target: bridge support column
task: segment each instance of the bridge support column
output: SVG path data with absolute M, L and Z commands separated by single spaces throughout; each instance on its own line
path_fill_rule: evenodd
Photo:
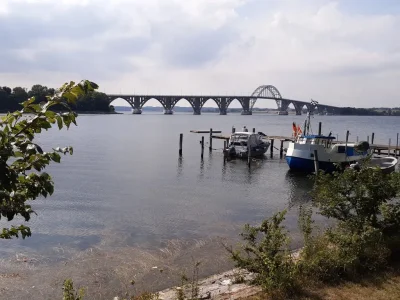
M 201 115 L 201 107 L 202 107 L 201 103 L 201 99 L 199 98 L 194 98 L 193 101 L 193 107 L 194 113 L 192 114 L 197 115 Z
M 173 100 L 169 97 L 166 97 L 163 102 L 164 102 L 164 114 L 167 115 L 172 115 L 173 113 L 172 105 L 172 101 L 170 100 Z
M 294 107 L 295 107 L 296 115 L 302 115 L 302 110 L 303 104 L 295 103 L 293 103 Z
M 220 99 L 215 101 L 219 101 L 217 103 L 219 102 L 219 109 L 220 115 L 227 115 L 227 99 L 225 98 L 218 98 Z
M 142 114 L 141 103 L 141 98 L 139 97 L 133 97 L 133 112 L 131 113 L 136 114 Z
M 280 104 L 278 104 L 279 113 L 280 115 L 284 115 L 288 113 L 287 111 L 289 106 L 291 102 L 286 100 L 280 100 Z
M 243 110 L 242 109 L 241 115 L 252 115 L 252 112 L 250 108 L 250 99 L 244 99 L 241 101 Z

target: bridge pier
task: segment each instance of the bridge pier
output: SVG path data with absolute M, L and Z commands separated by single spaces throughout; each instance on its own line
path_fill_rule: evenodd
M 247 99 L 240 99 L 243 100 L 238 102 L 241 102 L 243 110 L 242 109 L 241 115 L 252 115 L 252 112 L 250 106 L 250 100 L 249 98 Z
M 171 109 L 164 109 L 164 114 L 167 115 L 173 115 L 174 111 Z
M 136 114 L 142 114 L 142 109 L 141 109 L 143 105 L 141 99 L 142 101 L 141 97 L 132 97 L 133 107 L 133 112 L 131 113 Z
M 302 110 L 303 104 L 299 103 L 293 103 L 294 107 L 295 107 L 296 115 L 302 115 Z
M 252 115 L 252 111 L 248 110 L 243 110 L 241 113 L 241 115 Z

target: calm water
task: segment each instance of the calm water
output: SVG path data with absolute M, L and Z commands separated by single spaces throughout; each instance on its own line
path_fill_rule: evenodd
M 246 222 L 255 223 L 283 208 L 296 206 L 307 201 L 312 182 L 306 177 L 290 174 L 285 161 L 279 159 L 279 153 L 275 150 L 275 158 L 257 162 L 250 171 L 244 162 L 235 161 L 224 164 L 221 150 L 212 152 L 205 151 L 204 161 L 200 159 L 200 134 L 189 134 L 190 129 L 213 129 L 229 132 L 232 126 L 253 128 L 271 135 L 291 135 L 292 121 L 303 123 L 305 116 L 280 116 L 264 115 L 244 116 L 233 114 L 226 116 L 207 114 L 196 116 L 189 114 L 177 114 L 170 116 L 154 114 L 126 115 L 83 115 L 78 118 L 78 127 L 59 132 L 53 131 L 47 132 L 40 137 L 40 142 L 48 147 L 73 145 L 75 152 L 73 156 L 64 156 L 61 165 L 52 165 L 48 171 L 53 175 L 56 186 L 56 193 L 49 199 L 35 201 L 33 206 L 37 213 L 29 223 L 33 231 L 33 236 L 26 240 L 0 241 L 0 256 L 6 256 L 23 251 L 39 253 L 51 256 L 57 247 L 69 247 L 78 251 L 94 246 L 114 247 L 128 245 L 145 245 L 149 247 L 156 247 L 168 239 L 203 238 L 213 236 L 233 237 L 237 235 L 241 226 Z M 323 132 L 337 134 L 343 139 L 347 129 L 351 131 L 350 139 L 365 140 L 374 131 L 376 142 L 386 143 L 390 137 L 394 144 L 400 123 L 400 117 L 363 117 L 315 116 L 313 123 L 315 132 L 319 121 L 323 121 Z M 295 210 L 291 210 L 287 217 L 288 227 L 295 228 L 297 223 Z M 178 159 L 178 141 L 181 131 L 184 135 L 183 159 Z M 214 148 L 222 148 L 223 141 L 214 141 Z

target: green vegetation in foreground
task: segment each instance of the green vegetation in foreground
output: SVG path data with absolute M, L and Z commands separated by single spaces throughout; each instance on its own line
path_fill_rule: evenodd
M 288 247 L 289 238 L 286 230 L 282 224 L 286 212 L 281 212 L 266 220 L 259 226 L 246 225 L 243 234 L 244 243 L 240 250 L 229 250 L 236 266 L 253 272 L 256 276 L 253 283 L 261 286 L 266 293 L 276 299 L 301 295 L 307 292 L 307 288 L 320 284 L 329 285 L 358 281 L 366 277 L 377 276 L 390 269 L 400 251 L 400 203 L 398 197 L 400 193 L 400 173 L 385 175 L 378 169 L 373 169 L 365 166 L 359 171 L 348 168 L 343 173 L 321 174 L 317 176 L 312 194 L 314 207 L 324 216 L 335 220 L 335 225 L 323 231 L 314 226 L 312 218 L 312 208 L 300 208 L 299 225 L 304 237 L 304 247 L 296 256 L 290 255 Z
M 22 109 L 21 103 L 33 98 L 34 96 L 34 104 L 38 104 L 47 101 L 48 97 L 54 97 L 57 91 L 55 89 L 36 84 L 30 90 L 20 87 L 10 88 L 5 86 L 0 88 L 0 112 L 10 112 Z M 109 101 L 106 94 L 93 90 L 79 96 L 73 103 L 69 103 L 69 107 L 74 111 L 82 112 L 95 113 L 104 112 L 102 113 L 114 112 L 113 106 L 109 106 Z M 69 110 L 62 105 L 57 104 L 57 105 L 52 106 L 50 110 L 55 111 L 60 111 L 64 112 Z
M 29 202 L 41 196 L 46 197 L 54 192 L 54 186 L 51 176 L 43 171 L 52 161 L 59 163 L 61 159 L 60 154 L 74 153 L 72 147 L 56 148 L 48 152 L 35 142 L 35 137 L 44 130 L 49 130 L 55 123 L 61 130 L 64 126 L 68 128 L 72 123 L 76 125 L 76 116 L 69 105 L 74 105 L 78 99 L 87 96 L 97 88 L 97 84 L 87 81 L 83 81 L 77 85 L 73 82 L 64 84 L 61 88 L 53 92 L 53 96 L 48 95 L 44 98 L 39 98 L 40 102 L 35 96 L 22 103 L 22 109 L 6 115 L 0 119 L 0 218 L 11 222 L 17 215 L 22 217 L 28 222 L 33 211 Z M 30 227 L 23 225 L 1 229 L 0 234 L 0 239 L 9 239 L 20 236 L 24 238 L 31 235 Z M 63 107 L 65 113 L 56 113 L 50 109 L 56 107 Z M 22 115 L 29 112 L 29 116 Z

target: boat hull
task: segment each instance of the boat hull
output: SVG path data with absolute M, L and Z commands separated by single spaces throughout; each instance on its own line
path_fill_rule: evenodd
M 288 165 L 291 170 L 306 172 L 314 172 L 315 170 L 314 160 L 297 157 L 294 157 L 290 156 L 290 157 L 286 156 L 286 160 Z M 336 170 L 338 165 L 331 162 L 319 161 L 319 169 L 324 171 L 327 172 L 332 172 Z M 339 166 L 341 165 L 343 164 L 339 164 Z

